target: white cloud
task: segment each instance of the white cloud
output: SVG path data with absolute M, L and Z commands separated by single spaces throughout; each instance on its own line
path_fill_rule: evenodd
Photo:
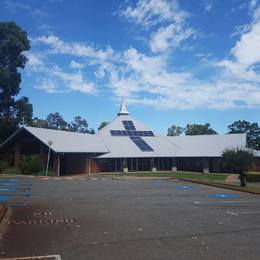
M 180 9 L 179 5 L 177 0 L 170 1 L 168 0 L 139 0 L 135 7 L 128 6 L 126 9 L 120 11 L 120 15 L 125 18 L 131 21 L 144 27 L 144 28 L 148 28 L 154 25 L 165 22 L 182 23 L 188 15 L 188 13 Z
M 242 24 L 244 25 L 240 25 L 235 27 L 233 32 L 230 35 L 231 37 L 240 36 L 243 34 L 247 32 L 251 29 L 251 25 L 249 24 Z
M 254 13 L 254 21 L 248 26 L 246 31 L 241 32 L 241 36 L 230 52 L 230 56 L 217 63 L 218 69 L 218 76 L 211 80 L 200 80 L 195 73 L 197 68 L 188 68 L 184 71 L 174 69 L 172 65 L 172 52 L 186 40 L 196 36 L 196 30 L 186 24 L 188 14 L 180 9 L 177 1 L 149 0 L 139 0 L 135 7 L 130 6 L 120 12 L 122 16 L 146 29 L 148 33 L 148 41 L 151 51 L 145 54 L 134 48 L 129 48 L 124 51 L 116 52 L 110 47 L 104 48 L 98 48 L 93 45 L 77 42 L 67 42 L 54 35 L 35 38 L 32 43 L 47 46 L 46 55 L 51 58 L 55 55 L 67 55 L 74 58 L 70 61 L 70 68 L 64 69 L 53 65 L 47 70 L 39 65 L 45 75 L 41 88 L 49 92 L 62 91 L 79 91 L 84 93 L 93 94 L 99 89 L 109 86 L 115 96 L 126 96 L 129 102 L 148 105 L 164 109 L 191 109 L 195 108 L 226 109 L 241 107 L 260 107 L 260 96 L 259 77 L 255 67 L 260 61 L 258 42 L 259 42 L 259 27 L 258 12 L 256 7 Z M 210 55 L 198 53 L 193 56 L 203 59 L 209 59 Z M 84 75 L 85 70 L 92 74 L 90 81 Z M 211 66 L 212 61 L 208 61 L 207 66 Z
M 68 71 L 62 70 L 59 66 L 55 65 L 54 66 L 49 64 L 35 62 L 33 66 L 27 68 L 28 75 L 34 73 L 36 80 L 33 84 L 35 88 L 44 90 L 49 93 L 61 93 L 73 91 L 78 91 L 87 94 L 94 94 L 98 91 L 96 85 L 92 82 L 86 79 L 82 71 L 77 70 L 72 72 Z
M 257 6 L 257 0 L 251 0 L 249 3 L 249 9 L 252 10 Z
M 41 17 L 45 17 L 49 16 L 48 13 L 41 9 L 33 7 L 33 6 L 28 4 L 28 3 L 23 2 L 23 3 L 20 1 L 8 0 L 4 0 L 3 3 L 5 8 L 12 12 L 21 12 L 19 11 L 27 12 L 29 15 L 34 16 Z
M 77 69 L 82 69 L 86 67 L 86 64 L 77 62 L 74 60 L 73 59 L 70 63 L 70 68 Z
M 43 57 L 39 54 L 37 54 L 29 52 L 27 53 L 26 54 L 27 59 L 28 57 L 28 61 L 27 65 L 30 66 L 39 66 L 43 65 Z
M 227 72 L 231 73 L 233 77 L 243 80 L 251 81 L 260 83 L 260 77 L 258 72 L 256 68 L 260 63 L 260 21 L 258 13 L 260 9 L 258 7 L 253 14 L 253 22 L 248 26 L 248 30 L 242 34 L 240 38 L 230 52 L 232 56 L 231 58 L 226 58 L 221 61 L 216 65 L 225 68 Z
M 212 8 L 212 4 L 208 3 L 205 5 L 205 10 L 208 11 L 210 11 Z
M 110 73 L 109 83 L 114 93 L 118 96 L 126 96 L 129 103 L 141 104 L 148 105 L 163 109 L 186 109 L 203 108 L 224 110 L 232 108 L 243 107 L 251 108 L 260 106 L 260 89 L 258 84 L 254 82 L 243 82 L 239 80 L 221 75 L 217 81 L 208 81 L 198 80 L 191 69 L 187 72 L 173 72 L 168 69 L 169 64 L 167 58 L 163 55 L 158 55 L 148 56 L 135 50 L 137 49 L 132 48 L 125 51 L 122 57 L 120 65 L 114 66 Z
M 37 78 L 36 83 L 34 87 L 37 89 L 40 89 L 46 91 L 48 93 L 60 93 L 65 91 L 58 90 L 58 86 L 55 81 L 48 78 Z
M 237 61 L 237 62 L 246 66 L 250 66 L 255 64 L 256 63 L 260 62 L 260 22 L 253 25 L 250 31 L 242 35 L 240 40 L 237 43 L 234 48 L 232 48 L 231 52 Z
M 192 28 L 184 29 L 182 26 L 174 24 L 170 24 L 169 26 L 159 28 L 158 31 L 153 34 L 150 41 L 150 46 L 152 51 L 155 52 L 159 52 L 166 51 L 170 48 L 175 48 L 179 46 L 181 42 L 189 38 L 196 33 L 195 32 Z
M 109 47 L 103 50 L 101 49 L 97 49 L 89 45 L 75 42 L 69 43 L 62 40 L 59 37 L 52 35 L 48 36 L 43 36 L 32 39 L 33 44 L 43 44 L 48 45 L 51 49 L 49 50 L 49 54 L 64 54 L 81 57 L 88 58 L 93 58 L 101 61 L 106 60 L 112 57 L 113 55 L 113 48 Z
M 129 6 L 125 9 L 120 11 L 120 15 L 125 18 L 129 21 L 142 26 L 140 27 L 148 30 L 149 34 L 147 42 L 153 52 L 166 52 L 170 50 L 172 51 L 180 45 L 180 43 L 187 39 L 196 34 L 195 30 L 192 27 L 188 26 L 186 21 L 189 16 L 188 12 L 181 9 L 177 0 L 139 0 L 134 7 Z
M 74 73 L 66 72 L 62 71 L 57 65 L 50 70 L 49 75 L 52 77 L 57 77 L 65 86 L 68 90 L 76 90 L 84 93 L 91 94 L 95 93 L 96 91 L 96 89 L 95 84 L 86 80 L 84 77 L 82 72 L 80 71 Z

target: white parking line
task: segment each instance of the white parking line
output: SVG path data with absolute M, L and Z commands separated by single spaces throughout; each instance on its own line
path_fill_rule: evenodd
M 225 211 L 226 214 L 232 215 L 239 216 L 239 214 L 231 211 Z
M 240 201 L 234 200 L 230 201 L 224 200 L 209 200 L 205 201 L 194 201 L 193 204 L 200 204 L 215 203 L 252 203 L 257 201 Z
M 247 211 L 249 212 L 239 212 L 239 214 L 260 214 L 260 212 L 251 212 Z
M 43 260 L 47 259 L 46 260 L 50 259 L 55 260 L 61 260 L 61 256 L 59 255 L 49 255 L 45 256 L 37 256 L 25 257 L 5 258 L 1 258 L 1 260 L 37 260 L 41 259 Z
M 241 211 L 237 212 L 236 210 L 236 212 L 232 211 L 224 211 L 224 213 L 231 215 L 239 216 L 241 214 L 260 214 L 260 212 L 252 211 Z

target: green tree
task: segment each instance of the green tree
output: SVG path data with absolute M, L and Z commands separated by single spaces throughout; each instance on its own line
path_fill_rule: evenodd
M 243 120 L 238 120 L 228 126 L 229 131 L 228 134 L 242 133 L 246 133 L 247 137 L 247 143 L 248 147 L 253 149 L 260 150 L 260 129 L 257 122 L 251 123 L 250 122 Z
M 24 31 L 13 22 L 1 22 L 0 25 L 0 117 L 8 120 L 12 115 L 12 110 L 15 105 L 15 101 L 14 97 L 19 94 L 20 88 L 19 86 L 21 82 L 21 75 L 18 69 L 23 69 L 28 59 L 23 54 L 24 51 L 28 51 L 30 48 L 30 43 L 27 37 L 27 33 Z
M 187 124 L 186 128 L 185 129 L 185 134 L 188 135 L 212 135 L 217 134 L 217 132 L 211 128 L 209 123 L 205 123 L 207 124 Z
M 167 135 L 170 136 L 180 136 L 185 130 L 185 129 L 179 126 L 173 125 L 169 128 L 168 127 L 168 131 Z
M 88 131 L 89 134 L 95 134 L 95 130 L 92 128 L 91 127 Z
M 29 103 L 29 98 L 27 97 L 23 97 L 21 98 L 15 102 L 14 108 L 15 110 L 15 117 L 18 122 L 18 123 L 23 122 L 27 123 L 25 124 L 30 124 L 32 120 L 33 112 L 33 108 L 32 104 Z
M 81 116 L 76 116 L 75 118 L 74 116 L 74 121 L 69 124 L 68 127 L 69 130 L 75 132 L 83 133 L 87 133 L 89 132 L 88 128 L 88 124 L 86 119 L 81 118 Z
M 43 119 L 38 119 L 40 118 L 36 117 L 35 118 L 34 117 L 29 125 L 33 127 L 44 128 L 48 128 L 48 123 L 47 121 Z
M 222 160 L 225 171 L 231 173 L 239 174 L 240 176 L 241 185 L 242 187 L 246 186 L 244 178 L 245 178 L 245 171 L 247 171 L 250 167 L 254 161 L 254 155 L 251 151 L 240 149 L 226 149 L 222 154 Z
M 108 124 L 108 122 L 104 121 L 102 122 L 101 123 L 99 127 L 98 128 L 98 132 L 100 130 Z
M 67 126 L 68 124 L 58 112 L 54 113 L 50 113 L 47 117 L 46 119 L 48 128 L 52 129 L 63 130 L 67 130 Z
M 20 70 L 24 68 L 27 61 L 27 57 L 22 52 L 30 50 L 30 43 L 27 37 L 27 33 L 24 31 L 13 22 L 0 22 L 0 143 L 6 139 L 11 133 L 15 131 L 20 121 L 19 116 L 25 113 L 30 109 L 30 105 L 28 101 L 23 99 L 15 101 L 15 96 L 19 95 L 20 89 L 21 77 Z
M 6 120 L 1 118 L 0 121 L 0 143 L 1 143 L 6 139 L 14 132 L 18 125 L 16 120 L 12 119 Z

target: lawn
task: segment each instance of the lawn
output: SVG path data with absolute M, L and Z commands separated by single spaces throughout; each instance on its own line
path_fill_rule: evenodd
M 127 173 L 111 173 L 112 176 L 127 176 L 146 177 L 167 177 L 179 179 L 189 179 L 208 180 L 214 180 L 218 181 L 218 180 L 222 181 L 226 179 L 227 175 L 225 174 L 218 173 L 218 174 L 213 173 L 207 174 L 200 173 L 184 172 L 175 172 L 177 173 L 169 172 L 155 172 L 157 173 L 149 172 L 131 172 Z
M 220 188 L 230 189 L 238 191 L 245 191 L 260 194 L 260 185 L 250 184 L 252 183 L 247 183 L 247 187 L 243 188 L 241 188 L 239 183 L 234 184 L 226 183 L 225 184 L 225 180 L 228 175 L 229 174 L 219 173 L 211 173 L 207 174 L 190 172 L 178 172 L 174 173 L 170 172 L 158 172 L 154 173 L 150 172 L 131 172 L 129 173 L 106 173 L 106 175 L 114 176 L 119 177 L 130 177 L 128 176 L 135 177 L 168 177 L 170 178 L 196 182 L 202 184 L 213 186 L 222 187 Z

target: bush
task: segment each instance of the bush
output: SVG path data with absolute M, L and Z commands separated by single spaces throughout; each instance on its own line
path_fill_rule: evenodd
M 247 181 L 250 182 L 260 182 L 260 172 L 259 174 L 253 173 L 248 173 L 247 176 Z
M 225 171 L 229 173 L 233 173 L 240 174 L 240 173 L 248 170 L 252 164 L 254 160 L 254 154 L 251 152 L 247 150 L 241 149 L 228 149 L 223 152 L 222 157 L 223 164 Z
M 48 176 L 55 177 L 57 177 L 57 173 L 50 170 L 48 172 Z M 46 176 L 46 170 L 45 169 L 41 171 L 38 173 L 38 176 Z
M 7 169 L 9 165 L 8 164 L 7 162 L 3 161 L 0 160 L 0 173 L 3 173 L 5 169 Z
M 18 167 L 22 175 L 23 174 L 35 174 L 39 172 L 44 168 L 42 163 L 41 162 L 40 158 L 38 156 L 34 156 L 30 157 L 26 156 L 28 157 L 25 157 L 19 162 Z
M 20 170 L 15 167 L 9 167 L 5 169 L 2 173 L 4 174 L 13 175 L 17 175 L 21 174 Z

